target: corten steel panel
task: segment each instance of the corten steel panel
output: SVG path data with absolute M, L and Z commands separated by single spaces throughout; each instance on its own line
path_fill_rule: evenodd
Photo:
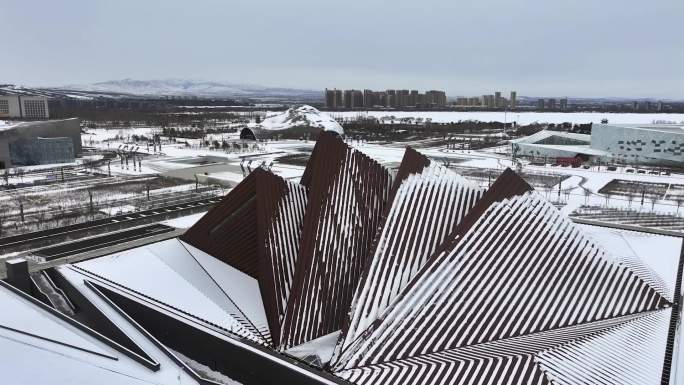
M 373 252 L 377 249 L 382 231 L 384 229 L 397 192 L 403 181 L 411 175 L 419 173 L 429 166 L 431 162 L 429 158 L 409 146 L 407 146 L 390 191 L 388 203 L 383 211 L 378 232 L 376 234 L 373 240 L 369 257 L 366 262 L 360 280 L 361 284 L 366 278 L 371 265 L 371 257 Z M 343 339 L 348 330 L 350 312 L 342 324 L 342 333 L 341 337 Z
M 182 236 L 183 240 L 253 277 L 258 280 L 265 311 L 273 341 L 278 343 L 281 324 L 290 290 L 294 273 L 304 211 L 306 204 L 306 191 L 303 186 L 293 183 L 262 169 L 257 168 L 237 186 L 216 206 Z
M 257 234 L 259 269 L 259 283 L 273 341 L 277 344 L 280 337 L 280 330 L 293 281 L 305 207 L 307 200 L 305 187 L 285 180 L 268 172 L 257 179 L 257 203 L 258 230 Z
M 367 258 L 391 189 L 392 175 L 390 171 L 365 155 L 349 147 L 336 135 L 324 132 L 319 137 L 301 182 L 309 188 L 309 194 L 293 288 L 287 307 L 281 337 L 281 346 L 289 347 L 309 341 L 340 329 L 347 312 Z
M 604 385 L 608 384 L 641 385 L 654 382 L 654 370 L 648 370 L 651 365 L 656 366 L 659 347 L 669 309 L 632 315 L 544 332 L 525 335 L 514 338 L 400 360 L 335 372 L 337 375 L 359 385 L 421 385 L 432 384 L 453 385 L 466 383 L 474 385 L 494 384 L 501 385 L 539 385 L 556 383 Z M 644 371 L 649 371 L 652 377 L 644 375 Z M 653 358 L 646 353 L 655 353 Z
M 405 179 L 411 174 L 416 174 L 421 172 L 422 170 L 430 165 L 431 161 L 424 155 L 410 147 L 406 147 L 402 160 L 399 167 L 391 190 L 389 202 L 393 201 L 397 191 Z
M 416 283 L 424 274 L 428 273 L 438 257 L 454 249 L 458 244 L 461 238 L 494 203 L 533 191 L 532 187 L 513 171 L 509 168 L 507 168 L 473 206 L 451 234 L 449 234 L 443 242 L 429 258 L 427 263 L 415 276 L 407 286 L 403 289 L 402 293 L 407 293 L 411 291 Z
M 181 239 L 224 262 L 255 278 L 258 278 L 257 237 L 257 217 L 256 213 L 257 179 L 265 171 L 258 169 L 250 174 L 196 223 L 184 233 Z
M 437 250 L 437 254 L 447 249 L 454 247 L 460 237 L 464 235 L 476 222 L 491 205 L 497 202 L 527 193 L 534 190 L 529 184 L 508 167 L 503 172 L 488 189 L 478 202 L 472 208 L 454 231 Z
M 402 293 L 410 292 L 417 281 L 430 270 L 430 266 L 438 256 L 453 249 L 461 238 L 493 203 L 532 191 L 532 187 L 508 167 L 476 202 L 453 230 L 435 250 L 429 258 L 427 263 L 413 276 L 408 284 L 402 289 Z M 428 161 L 423 155 L 413 149 L 407 149 L 400 168 L 408 171 L 402 173 L 404 179 L 417 170 L 422 170 L 430 164 L 421 163 L 421 157 Z M 352 336 L 348 336 L 351 320 L 345 318 L 340 341 L 334 356 L 335 361 L 340 359 L 340 354 L 351 345 L 355 343 Z M 363 280 L 371 264 L 369 260 L 364 272 Z
M 525 195 L 493 204 L 476 224 L 462 237 L 457 246 L 426 267 L 428 271 L 417 278 L 411 292 L 404 292 L 346 357 L 345 367 L 350 368 L 380 363 L 464 347 L 639 313 L 645 313 L 669 307 L 669 302 L 629 268 L 615 260 L 591 238 L 581 233 L 572 222 L 549 203 L 537 195 Z M 397 333 L 408 329 L 411 333 Z
M 346 146 L 341 146 L 337 144 L 342 142 L 338 136 L 331 133 L 323 132 L 320 136 L 313 149 L 308 161 L 301 179 L 300 183 L 305 186 L 310 190 L 313 183 L 314 175 L 318 180 L 319 185 L 325 185 L 327 179 L 333 176 L 329 173 L 325 173 L 324 169 L 329 171 L 334 170 L 341 166 L 345 159 L 343 155 L 346 150 Z
M 394 199 L 386 210 L 382 225 L 376 236 L 371 254 L 354 297 L 353 304 L 342 331 L 338 351 L 342 351 L 356 339 L 361 338 L 364 330 L 378 317 L 419 271 L 445 239 L 456 227 L 482 195 L 485 191 L 471 182 L 442 166 L 419 163 L 411 172 L 402 173 L 404 180 L 395 191 Z M 424 157 L 409 148 L 403 159 Z M 336 351 L 333 360 L 340 354 Z

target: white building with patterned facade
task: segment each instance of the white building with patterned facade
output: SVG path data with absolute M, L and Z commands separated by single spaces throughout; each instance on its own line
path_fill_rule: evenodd
M 49 118 L 49 114 L 47 98 L 42 96 L 10 95 L 0 95 L 0 118 L 12 118 L 32 120 L 40 120 Z
M 629 163 L 681 166 L 684 165 L 684 126 L 680 125 L 612 125 L 596 124 L 592 126 L 591 147 L 598 150 L 605 151 L 610 158 L 620 160 Z
M 666 166 L 684 166 L 684 126 L 680 124 L 648 124 L 644 125 L 624 124 L 593 124 L 591 135 L 545 130 L 523 138 L 512 140 L 511 145 L 513 153 L 517 156 L 536 158 L 562 158 L 581 157 L 585 159 L 598 159 L 602 161 L 617 161 L 621 163 Z

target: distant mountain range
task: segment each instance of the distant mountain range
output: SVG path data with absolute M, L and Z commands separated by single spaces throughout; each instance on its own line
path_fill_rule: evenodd
M 229 82 L 186 79 L 168 79 L 148 80 L 122 79 L 86 84 L 78 84 L 44 87 L 25 87 L 8 84 L 0 84 L 0 94 L 36 94 L 58 98 L 63 97 L 89 99 L 99 97 L 153 97 L 176 96 L 191 97 L 248 99 L 299 102 L 319 102 L 324 100 L 323 90 L 270 87 L 258 85 L 233 83 Z M 607 97 L 567 97 L 571 102 L 580 103 L 621 103 L 633 101 L 650 101 L 683 102 L 681 100 L 649 98 Z M 535 104 L 538 98 L 550 98 L 518 95 L 518 101 Z
M 179 79 L 145 80 L 123 79 L 95 83 L 45 87 L 29 88 L 6 85 L 0 85 L 0 92 L 13 93 L 36 93 L 54 97 L 60 96 L 81 98 L 102 97 L 123 97 L 127 96 L 150 97 L 175 96 L 190 96 L 214 98 L 235 98 L 309 100 L 319 100 L 323 98 L 322 91 L 301 89 L 270 87 L 256 85 L 211 81 Z

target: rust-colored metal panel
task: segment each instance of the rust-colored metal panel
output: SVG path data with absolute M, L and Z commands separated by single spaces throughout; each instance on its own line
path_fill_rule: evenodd
M 258 169 L 249 175 L 215 206 L 181 236 L 182 240 L 249 275 L 256 278 L 258 273 L 257 252 L 257 218 L 256 214 L 257 178 L 265 171 Z
M 392 175 L 390 171 L 365 155 L 345 144 L 338 136 L 323 132 L 319 138 L 301 182 L 309 188 L 308 203 L 305 215 L 293 289 L 287 306 L 280 344 L 285 348 L 300 344 L 339 330 L 346 315 L 368 255 L 391 189 Z
M 455 236 L 461 236 L 469 230 L 479 218 L 492 204 L 518 195 L 522 195 L 526 193 L 534 190 L 530 185 L 512 170 L 510 168 L 506 168 L 503 173 L 499 176 L 473 208 L 469 212 L 468 214 L 456 229 Z
M 281 324 L 293 279 L 306 200 L 306 189 L 301 185 L 286 181 L 282 178 L 262 169 L 258 168 L 251 173 L 220 202 L 184 234 L 181 239 L 258 280 L 265 311 L 273 341 L 279 341 Z
M 396 175 L 392 188 L 389 201 L 392 202 L 402 182 L 411 174 L 420 173 L 424 168 L 429 166 L 431 162 L 429 158 L 407 145 Z
M 460 348 L 576 326 L 668 308 L 670 304 L 660 293 L 626 265 L 615 260 L 606 250 L 580 231 L 550 203 L 535 193 L 495 202 L 460 240 L 456 247 L 441 256 L 418 277 L 410 292 L 406 292 L 383 313 L 381 320 L 370 327 L 358 344 L 349 350 L 345 358 L 345 369 L 405 359 Z
M 374 245 L 355 295 L 353 303 L 343 328 L 333 361 L 346 349 L 362 337 L 363 333 L 371 323 L 379 317 L 427 262 L 437 248 L 451 233 L 484 193 L 482 188 L 440 165 L 413 162 L 418 165 L 409 172 L 402 173 L 404 180 L 395 191 L 393 200 L 386 210 L 382 225 L 375 237 Z M 403 159 L 427 159 L 414 151 L 408 149 Z

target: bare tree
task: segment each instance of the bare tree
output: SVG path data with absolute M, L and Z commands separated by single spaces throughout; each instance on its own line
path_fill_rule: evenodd
M 592 192 L 591 190 L 587 188 L 583 188 L 583 193 L 585 197 L 585 205 L 587 205 L 589 196 L 591 196 Z

